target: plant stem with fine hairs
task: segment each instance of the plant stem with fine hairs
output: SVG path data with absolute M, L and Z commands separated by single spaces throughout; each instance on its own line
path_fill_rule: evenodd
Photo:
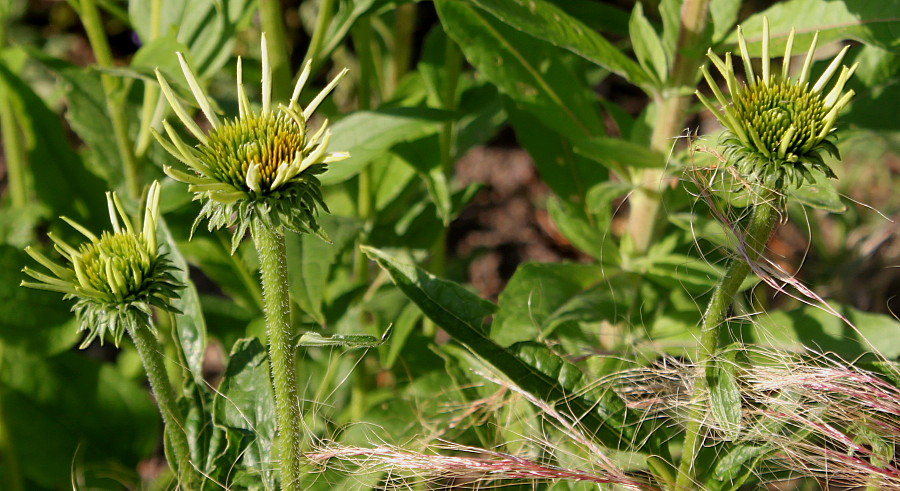
M 264 300 L 271 374 L 275 394 L 276 414 L 280 444 L 281 476 L 281 489 L 292 491 L 298 489 L 301 477 L 302 437 L 300 425 L 300 408 L 295 379 L 294 350 L 291 344 L 293 334 L 288 284 L 285 237 L 257 220 L 253 221 L 252 230 L 253 239 L 259 257 Z
M 151 388 L 163 419 L 165 435 L 172 447 L 180 483 L 186 489 L 191 489 L 194 476 L 190 460 L 190 449 L 183 423 L 177 408 L 175 392 L 170 383 L 162 354 L 162 348 L 150 326 L 139 326 L 135 328 L 128 327 L 128 333 L 134 343 L 148 377 Z
M 701 324 L 701 338 L 698 365 L 703 370 L 718 351 L 720 334 L 729 310 L 742 283 L 751 270 L 751 263 L 759 258 L 771 234 L 780 215 L 775 205 L 775 197 L 770 195 L 767 199 L 761 199 L 754 206 L 743 241 L 746 256 L 732 259 L 727 271 L 716 286 L 708 305 Z M 700 374 L 696 379 L 691 399 L 692 402 L 687 421 L 683 452 L 676 482 L 676 489 L 681 490 L 694 489 L 693 474 L 695 461 L 703 442 L 701 431 L 704 410 L 698 403 L 707 389 L 705 374 Z

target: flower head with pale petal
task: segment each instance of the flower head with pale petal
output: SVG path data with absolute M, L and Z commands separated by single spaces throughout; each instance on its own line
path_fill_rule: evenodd
M 155 132 L 157 139 L 166 150 L 190 168 L 190 173 L 166 166 L 165 172 L 174 179 L 188 184 L 195 198 L 205 202 L 194 226 L 203 218 L 208 219 L 208 230 L 235 226 L 231 245 L 236 248 L 253 220 L 260 220 L 265 226 L 303 232 L 320 232 L 316 220 L 318 209 L 327 209 L 322 197 L 321 185 L 316 176 L 325 171 L 326 165 L 350 157 L 346 152 L 328 152 L 328 146 L 332 136 L 327 120 L 313 133 L 308 132 L 308 122 L 313 113 L 346 74 L 346 68 L 336 77 L 303 109 L 298 102 L 299 96 L 310 75 L 311 62 L 304 66 L 288 104 L 272 108 L 272 73 L 267 54 L 266 41 L 262 36 L 262 106 L 257 112 L 252 109 L 243 87 L 241 61 L 239 57 L 237 68 L 238 118 L 220 119 L 213 109 L 211 101 L 201 88 L 193 71 L 182 53 L 177 54 L 182 70 L 195 99 L 212 128 L 205 134 L 182 106 L 171 87 L 157 69 L 157 77 L 164 94 L 177 117 L 197 140 L 195 145 L 187 145 L 168 122 L 162 121 L 168 140 Z
M 843 92 L 846 83 L 856 69 L 856 64 L 849 68 L 843 66 L 837 80 L 827 93 L 826 88 L 839 67 L 849 47 L 845 47 L 832 61 L 816 82 L 811 85 L 808 80 L 818 37 L 818 32 L 814 37 L 799 75 L 792 77 L 790 70 L 794 30 L 789 34 L 780 72 L 772 71 L 770 67 L 768 21 L 764 18 L 762 43 L 761 74 L 755 74 L 742 31 L 738 26 L 739 46 L 747 83 L 739 83 L 736 78 L 731 53 L 726 53 L 724 61 L 710 50 L 707 56 L 725 79 L 729 95 L 723 94 L 705 66 L 700 69 L 720 105 L 719 109 L 698 91 L 696 96 L 717 118 L 725 128 L 722 139 L 725 158 L 736 166 L 742 177 L 777 191 L 799 187 L 805 182 L 814 183 L 813 170 L 833 178 L 835 174 L 822 158 L 823 151 L 839 159 L 839 151 L 832 141 L 835 122 L 839 113 L 849 102 L 855 93 L 851 90 Z
M 38 282 L 22 281 L 21 286 L 64 293 L 64 299 L 77 298 L 73 308 L 80 323 L 80 330 L 89 332 L 80 348 L 86 347 L 99 336 L 101 343 L 108 334 L 117 347 L 125 330 L 152 326 L 150 319 L 152 305 L 168 311 L 178 312 L 171 304 L 181 286 L 173 275 L 174 265 L 158 250 L 156 229 L 159 218 L 159 184 L 155 181 L 148 192 L 143 222 L 137 229 L 132 223 L 115 193 L 106 193 L 113 232 L 104 231 L 99 237 L 65 216 L 61 218 L 86 237 L 88 241 L 75 248 L 54 234 L 48 234 L 56 250 L 67 261 L 65 265 L 58 264 L 30 246 L 25 249 L 32 258 L 49 270 L 48 274 L 26 267 L 23 271 Z

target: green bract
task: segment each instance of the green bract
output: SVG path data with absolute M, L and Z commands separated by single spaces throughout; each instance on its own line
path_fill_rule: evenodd
M 187 145 L 167 121 L 162 122 L 169 140 L 154 132 L 155 136 L 167 151 L 187 165 L 194 172 L 188 173 L 167 166 L 164 171 L 174 179 L 188 184 L 196 198 L 205 202 L 194 226 L 203 218 L 209 219 L 208 230 L 235 226 L 231 245 L 235 249 L 255 218 L 278 231 L 281 227 L 300 232 L 320 232 L 315 217 L 319 208 L 326 209 L 317 175 L 324 172 L 326 164 L 346 159 L 350 155 L 345 152 L 327 152 L 331 136 L 327 119 L 313 135 L 307 131 L 308 121 L 319 105 L 346 74 L 346 68 L 336 77 L 303 109 L 298 103 L 298 98 L 310 74 L 311 62 L 304 66 L 288 104 L 273 108 L 271 103 L 272 77 L 264 35 L 262 42 L 262 105 L 259 111 L 253 111 L 243 89 L 241 58 L 237 66 L 237 84 L 239 116 L 233 119 L 220 120 L 183 55 L 178 56 L 184 75 L 201 110 L 211 125 L 211 130 L 206 134 L 187 113 L 160 72 L 156 73 L 164 95 L 180 120 L 197 141 L 195 146 Z
M 157 249 L 156 227 L 159 219 L 159 184 L 155 181 L 149 190 L 143 223 L 140 230 L 134 228 L 115 193 L 106 193 L 113 232 L 105 231 L 98 237 L 80 225 L 65 217 L 63 219 L 89 240 L 76 248 L 52 234 L 48 234 L 56 249 L 65 259 L 68 265 L 59 265 L 31 247 L 25 249 L 28 254 L 51 272 L 52 276 L 26 267 L 23 271 L 39 282 L 22 281 L 22 286 L 64 293 L 66 299 L 77 298 L 74 310 L 80 322 L 80 330 L 88 331 L 88 335 L 80 347 L 84 348 L 99 336 L 102 344 L 106 332 L 110 335 L 117 347 L 125 330 L 150 325 L 151 305 L 170 311 L 177 311 L 170 303 L 182 287 L 171 273 L 175 268 Z
M 696 95 L 717 118 L 726 129 L 722 137 L 725 158 L 736 166 L 742 177 L 776 191 L 799 187 L 804 182 L 815 182 L 811 170 L 819 171 L 829 177 L 835 177 L 833 171 L 825 164 L 821 155 L 823 151 L 840 158 L 838 150 L 832 141 L 835 121 L 841 109 L 846 106 L 855 93 L 851 90 L 843 93 L 844 86 L 857 67 L 842 67 L 839 77 L 829 92 L 824 92 L 849 48 L 845 47 L 832 61 L 817 81 L 810 86 L 808 79 L 818 37 L 816 33 L 799 75 L 795 79 L 790 75 L 791 52 L 794 36 L 793 29 L 788 38 L 780 73 L 774 73 L 770 69 L 768 21 L 764 19 L 761 74 L 757 75 L 753 69 L 742 32 L 738 26 L 738 40 L 747 83 L 737 83 L 731 53 L 726 53 L 724 61 L 710 50 L 707 55 L 726 81 L 729 97 L 723 94 L 704 65 L 701 70 L 722 110 L 717 108 L 698 91 Z

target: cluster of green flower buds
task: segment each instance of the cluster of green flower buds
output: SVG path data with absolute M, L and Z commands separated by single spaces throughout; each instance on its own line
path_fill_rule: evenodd
M 192 173 L 166 167 L 165 172 L 174 179 L 188 184 L 195 198 L 205 202 L 195 225 L 203 218 L 209 219 L 209 230 L 235 226 L 232 243 L 235 248 L 254 220 L 258 219 L 266 226 L 304 232 L 319 232 L 315 216 L 319 208 L 326 209 L 317 175 L 325 171 L 325 165 L 348 158 L 347 152 L 327 152 L 331 136 L 327 120 L 311 135 L 307 127 L 312 114 L 346 74 L 346 68 L 337 76 L 303 109 L 297 101 L 311 73 L 311 63 L 305 64 L 288 104 L 272 107 L 272 73 L 268 58 L 265 35 L 262 39 L 262 106 L 256 111 L 252 108 L 243 87 L 241 58 L 237 66 L 237 85 L 239 116 L 233 119 L 220 120 L 184 56 L 178 53 L 182 70 L 195 99 L 212 129 L 207 133 L 190 117 L 161 73 L 156 71 L 163 92 L 177 117 L 198 142 L 195 146 L 187 145 L 168 122 L 163 122 L 168 139 L 154 133 L 165 149 L 189 167 Z
M 48 269 L 52 276 L 27 267 L 23 271 L 38 282 L 22 281 L 22 286 L 64 293 L 66 299 L 77 298 L 74 308 L 82 330 L 89 332 L 80 348 L 86 347 L 98 336 L 102 343 L 105 336 L 109 335 L 117 347 L 125 330 L 151 326 L 151 305 L 170 311 L 177 311 L 171 304 L 181 286 L 173 275 L 174 266 L 158 249 L 156 230 L 159 218 L 159 182 L 154 182 L 148 193 L 143 223 L 137 227 L 131 223 L 116 193 L 106 193 L 113 232 L 103 231 L 99 237 L 72 220 L 61 217 L 89 240 L 76 248 L 53 234 L 48 234 L 56 250 L 68 264 L 61 266 L 30 246 L 25 249 L 32 258 Z
M 849 47 L 845 47 L 833 60 L 814 84 L 808 81 L 818 38 L 817 32 L 797 78 L 791 76 L 791 53 L 794 37 L 793 28 L 788 37 L 780 72 L 773 71 L 770 66 L 768 21 L 764 19 L 762 47 L 761 72 L 758 76 L 753 68 L 742 31 L 738 27 L 738 41 L 747 83 L 739 83 L 735 74 L 731 53 L 726 53 L 724 61 L 710 50 L 707 56 L 725 79 L 730 98 L 723 94 L 705 66 L 700 69 L 721 108 L 718 108 L 698 91 L 696 96 L 712 112 L 725 128 L 722 139 L 725 158 L 736 167 L 742 177 L 775 191 L 798 187 L 805 182 L 814 183 L 812 169 L 834 178 L 833 170 L 822 159 L 823 151 L 839 159 L 839 151 L 832 141 L 835 122 L 839 113 L 849 102 L 855 93 L 851 90 L 843 92 L 845 85 L 858 65 L 842 67 L 836 83 L 826 94 L 825 89 L 840 65 Z

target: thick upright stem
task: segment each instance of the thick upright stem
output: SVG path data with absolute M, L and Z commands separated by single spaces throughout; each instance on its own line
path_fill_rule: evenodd
M 301 414 L 295 379 L 294 350 L 291 343 L 294 334 L 291 323 L 291 317 L 287 270 L 286 248 L 284 236 L 272 230 L 257 220 L 253 222 L 252 232 L 260 263 L 271 372 L 275 395 L 276 413 L 280 445 L 281 475 L 281 489 L 290 491 L 298 489 L 301 477 L 302 437 L 300 423 Z
M 417 7 L 415 3 L 406 3 L 397 7 L 395 11 L 395 24 L 393 34 L 391 54 L 391 69 L 390 76 L 387 81 L 387 88 L 386 93 L 392 93 L 396 88 L 399 81 L 409 70 L 410 59 L 412 52 L 412 37 L 415 31 Z
M 194 479 L 194 475 L 190 461 L 190 449 L 183 423 L 177 408 L 175 392 L 170 383 L 166 369 L 161 346 L 149 326 L 140 326 L 136 329 L 129 327 L 128 332 L 135 345 L 148 377 L 151 388 L 163 419 L 166 438 L 171 443 L 174 453 L 175 463 L 181 484 L 187 489 L 191 489 Z
M 127 193 L 133 199 L 139 199 L 141 191 L 138 175 L 138 162 L 132 147 L 128 131 L 128 120 L 124 109 L 123 94 L 119 94 L 120 82 L 113 75 L 101 74 L 101 80 L 104 90 L 108 112 L 113 128 L 114 137 L 122 163 Z M 109 68 L 113 67 L 113 59 L 106 35 L 102 25 L 95 0 L 81 0 L 81 18 L 97 63 L 100 67 Z
M 657 105 L 657 111 L 650 143 L 651 149 L 667 154 L 673 138 L 679 134 L 690 102 L 688 95 L 680 95 L 682 87 L 694 84 L 697 76 L 697 70 L 704 51 L 700 46 L 707 21 L 709 0 L 684 0 L 681 11 L 681 23 L 673 61 L 670 66 L 669 79 L 653 100 Z M 630 201 L 630 211 L 628 225 L 628 233 L 633 242 L 635 253 L 639 255 L 647 251 L 656 231 L 658 217 L 663 191 L 663 180 L 665 173 L 658 169 L 647 169 L 639 173 L 635 181 L 637 187 Z
M 20 491 L 24 489 L 21 475 L 10 435 L 4 414 L 3 402 L 5 388 L 0 381 L 0 469 L 1 473 L 0 484 L 11 491 Z M 0 369 L 3 369 L 3 352 L 4 346 L 0 342 Z
M 334 0 L 321 0 L 314 30 L 304 60 L 305 64 L 308 60 L 312 60 L 313 72 L 317 70 L 321 62 L 319 58 L 321 49 L 324 42 L 325 33 L 330 22 L 333 17 L 334 7 Z
M 707 411 L 699 405 L 707 388 L 705 373 L 707 365 L 716 354 L 719 348 L 719 339 L 727 314 L 742 283 L 751 270 L 750 264 L 759 258 L 778 220 L 779 214 L 774 204 L 768 200 L 761 200 L 754 207 L 743 241 L 746 257 L 739 257 L 732 260 L 726 272 L 714 290 L 701 324 L 701 338 L 698 365 L 700 374 L 695 381 L 687 423 L 683 452 L 676 483 L 678 491 L 696 489 L 693 481 L 696 458 L 703 442 L 702 427 L 703 414 Z

